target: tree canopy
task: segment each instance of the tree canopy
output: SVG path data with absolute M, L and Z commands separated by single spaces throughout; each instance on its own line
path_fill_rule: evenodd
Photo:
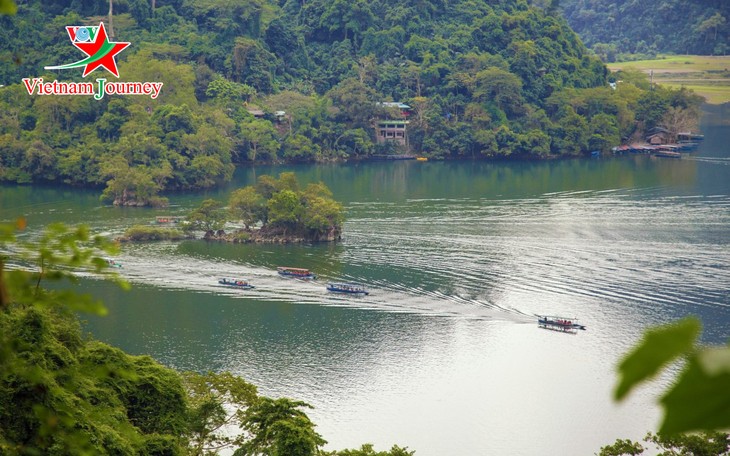
M 561 9 L 572 28 L 576 31 L 587 46 L 591 48 L 607 62 L 626 60 L 621 54 L 638 54 L 653 58 L 658 52 L 682 54 L 725 55 L 730 51 L 730 4 L 722 1 L 684 0 L 659 0 L 652 2 L 643 2 L 631 0 L 563 0 L 560 4 Z
M 53 182 L 102 188 L 104 201 L 128 205 L 164 205 L 166 201 L 156 195 L 163 190 L 208 188 L 230 180 L 235 164 L 262 161 L 308 162 L 358 158 L 406 151 L 431 157 L 542 157 L 578 154 L 608 149 L 649 124 L 640 117 L 661 118 L 668 105 L 639 103 L 640 99 L 652 96 L 644 85 L 613 91 L 608 86 L 608 70 L 585 46 L 556 11 L 557 2 L 544 8 L 525 0 L 404 1 L 396 4 L 384 1 L 355 2 L 320 0 L 301 2 L 252 1 L 238 5 L 224 0 L 160 2 L 130 0 L 114 4 L 114 39 L 133 43 L 118 56 L 121 81 L 160 81 L 165 83 L 158 98 L 109 95 L 98 101 L 88 96 L 30 96 L 21 78 L 43 77 L 46 82 L 80 78 L 71 70 L 48 71 L 44 66 L 78 59 L 78 51 L 69 43 L 65 28 L 68 24 L 94 24 L 108 19 L 109 1 L 47 3 L 33 0 L 19 5 L 17 15 L 0 17 L 0 133 L 0 180 L 19 182 Z M 378 120 L 407 120 L 407 146 L 378 138 Z M 708 18 L 704 36 L 722 36 L 722 20 Z M 601 95 L 588 109 L 573 104 L 574 99 L 586 100 Z M 404 102 L 409 109 L 385 109 L 383 102 Z

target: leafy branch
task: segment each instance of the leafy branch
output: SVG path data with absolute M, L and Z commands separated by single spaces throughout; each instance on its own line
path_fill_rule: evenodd
M 684 360 L 684 365 L 679 375 L 660 400 L 665 412 L 658 434 L 664 436 L 669 436 L 687 432 L 724 430 L 730 428 L 730 346 L 702 347 L 696 343 L 701 330 L 701 323 L 697 318 L 689 317 L 676 323 L 648 330 L 643 339 L 626 357 L 619 366 L 620 381 L 615 391 L 615 400 L 623 400 L 638 385 L 657 375 L 675 361 Z

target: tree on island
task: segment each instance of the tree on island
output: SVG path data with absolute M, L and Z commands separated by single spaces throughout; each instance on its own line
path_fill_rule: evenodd
M 202 230 L 208 232 L 222 229 L 226 221 L 226 213 L 221 202 L 213 199 L 208 199 L 203 201 L 199 207 L 190 213 L 187 217 L 187 224 L 185 228 L 189 230 Z
M 342 205 L 332 198 L 332 193 L 324 183 L 310 183 L 302 191 L 295 174 L 291 172 L 280 173 L 278 180 L 268 175 L 259 176 L 255 185 L 236 190 L 230 195 L 228 207 L 230 215 L 244 224 L 246 231 L 259 224 L 258 234 L 265 237 L 281 236 L 286 239 L 291 236 L 298 237 L 311 241 L 328 240 L 337 240 L 340 236 L 344 219 Z

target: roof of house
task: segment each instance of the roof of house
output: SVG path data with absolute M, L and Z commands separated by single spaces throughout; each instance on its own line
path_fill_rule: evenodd
M 408 105 L 400 102 L 378 102 L 377 105 L 387 107 L 396 107 L 400 109 L 408 109 L 412 108 Z

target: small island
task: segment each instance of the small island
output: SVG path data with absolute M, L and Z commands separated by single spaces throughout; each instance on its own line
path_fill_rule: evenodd
M 180 223 L 179 228 L 146 227 L 136 226 L 129 228 L 119 241 L 176 240 L 194 238 L 196 233 L 202 232 L 204 240 L 244 243 L 250 242 L 267 243 L 330 242 L 340 240 L 344 218 L 342 205 L 333 199 L 332 193 L 324 183 L 311 183 L 302 189 L 294 172 L 280 173 L 278 179 L 265 174 L 258 178 L 256 184 L 235 190 L 230 195 L 227 208 L 223 202 L 212 199 L 205 200 Z M 231 223 L 239 223 L 241 227 L 229 232 L 224 231 L 226 226 L 230 227 Z

